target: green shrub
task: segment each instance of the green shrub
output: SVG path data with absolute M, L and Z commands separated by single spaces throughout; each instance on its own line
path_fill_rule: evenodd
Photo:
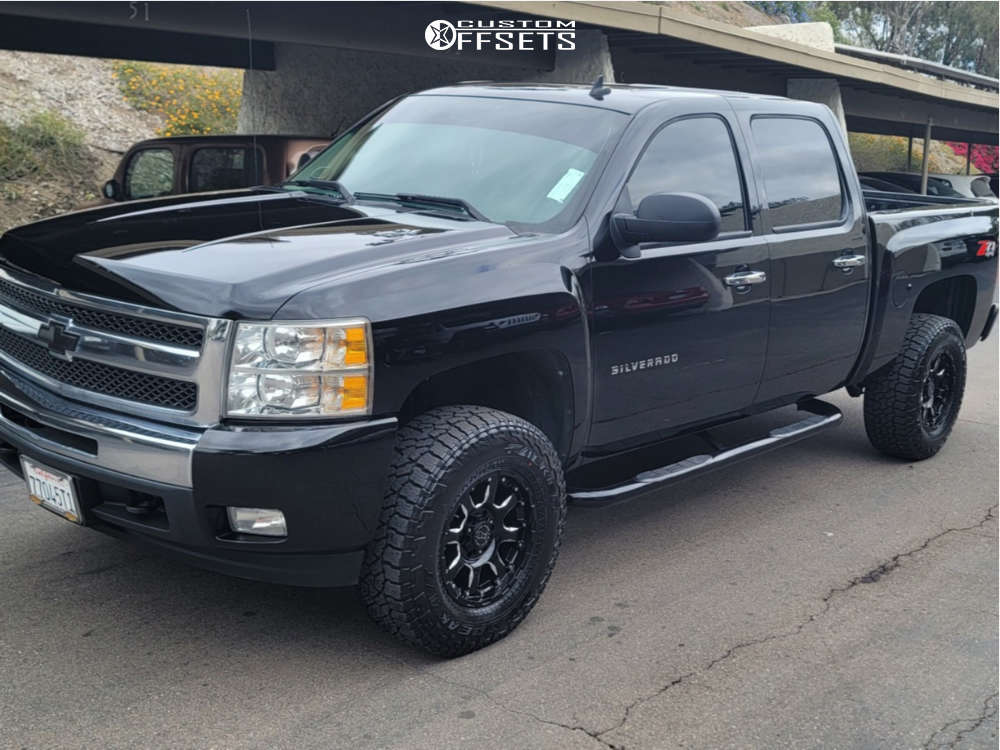
M 211 134 L 235 133 L 242 94 L 242 70 L 205 68 L 193 66 L 126 61 L 114 61 L 112 75 L 116 78 L 125 100 L 135 108 L 160 114 L 166 123 L 158 131 L 160 135 Z
M 65 174 L 77 174 L 89 168 L 92 160 L 84 143 L 84 133 L 71 122 L 57 113 L 42 110 L 33 114 L 17 126 L 0 123 L 0 180 L 13 180 L 31 174 L 42 176 Z

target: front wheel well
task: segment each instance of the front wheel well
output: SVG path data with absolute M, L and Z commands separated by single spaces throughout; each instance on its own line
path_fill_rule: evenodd
M 972 276 L 962 275 L 939 280 L 930 284 L 922 290 L 915 303 L 913 312 L 937 315 L 952 320 L 960 326 L 964 337 L 968 337 L 976 304 L 977 286 L 976 281 Z
M 400 423 L 405 424 L 421 414 L 439 406 L 470 405 L 490 407 L 519 417 L 539 428 L 552 443 L 561 459 L 565 460 L 569 452 L 574 420 L 574 394 L 570 368 L 564 356 L 557 352 L 539 350 L 497 356 L 457 367 L 437 374 L 421 383 L 410 393 L 399 412 Z

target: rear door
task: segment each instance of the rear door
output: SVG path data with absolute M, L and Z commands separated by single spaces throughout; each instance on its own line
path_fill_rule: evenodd
M 831 118 L 786 115 L 778 111 L 744 112 L 741 118 L 753 156 L 770 253 L 771 307 L 767 357 L 757 402 L 787 401 L 800 396 L 826 393 L 841 384 L 850 372 L 860 350 L 866 322 L 871 264 L 863 206 L 848 180 L 853 179 L 852 164 L 842 163 L 840 154 L 847 154 Z
M 595 263 L 588 271 L 592 297 L 595 412 L 590 441 L 592 447 L 642 441 L 642 437 L 674 432 L 693 423 L 708 420 L 749 406 L 757 390 L 765 358 L 769 295 L 766 239 L 753 229 L 751 217 L 755 200 L 741 165 L 746 162 L 738 129 L 728 116 L 699 112 L 694 103 L 689 113 L 678 113 L 651 136 L 633 167 L 619 202 L 619 210 L 629 210 L 650 193 L 693 192 L 713 200 L 722 215 L 722 233 L 711 241 L 688 244 L 643 244 L 641 256 Z

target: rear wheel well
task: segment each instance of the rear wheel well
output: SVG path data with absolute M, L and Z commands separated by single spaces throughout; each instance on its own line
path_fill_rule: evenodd
M 561 459 L 565 459 L 569 452 L 574 416 L 572 379 L 568 364 L 560 353 L 549 351 L 530 351 L 490 358 L 439 373 L 418 385 L 405 401 L 399 415 L 401 425 L 436 407 L 452 405 L 477 405 L 497 409 L 519 417 L 538 427 L 552 443 Z
M 949 278 L 934 282 L 922 290 L 916 301 L 913 312 L 938 315 L 956 321 L 966 338 L 969 334 L 976 303 L 977 286 L 974 277 L 962 275 Z

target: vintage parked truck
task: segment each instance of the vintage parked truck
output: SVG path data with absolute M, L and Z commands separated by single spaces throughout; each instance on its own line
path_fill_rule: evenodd
M 260 135 L 193 135 L 156 138 L 137 142 L 124 154 L 113 177 L 102 186 L 104 201 L 123 201 L 179 194 L 227 190 L 280 183 L 329 143 L 329 139 L 312 136 Z
M 864 195 L 836 120 L 824 106 L 774 97 L 659 87 L 471 84 L 432 90 L 395 100 L 358 123 L 283 185 L 213 195 L 150 199 L 68 214 L 10 230 L 0 241 L 0 459 L 24 478 L 32 500 L 78 524 L 135 538 L 199 566 L 259 580 L 317 586 L 359 584 L 373 619 L 408 642 L 442 656 L 466 653 L 507 635 L 535 605 L 554 566 L 568 504 L 617 501 L 814 434 L 840 421 L 838 409 L 816 398 L 839 387 L 864 398 L 864 425 L 875 448 L 905 460 L 926 459 L 941 449 L 957 418 L 966 378 L 966 348 L 988 335 L 995 320 L 997 204 L 881 192 Z M 726 431 L 765 411 L 799 409 L 786 425 L 731 440 Z

